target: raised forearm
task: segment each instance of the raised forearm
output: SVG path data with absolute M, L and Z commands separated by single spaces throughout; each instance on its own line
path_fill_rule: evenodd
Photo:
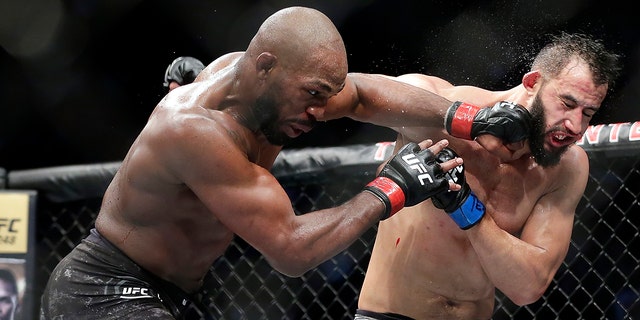
M 281 241 L 261 250 L 268 262 L 278 271 L 291 277 L 297 277 L 331 258 L 346 249 L 368 229 L 372 227 L 377 222 L 384 211 L 384 205 L 372 194 L 368 192 L 361 192 L 340 206 L 329 208 L 310 213 L 300 215 L 296 217 L 295 230 L 289 237 L 280 237 Z
M 533 303 L 542 296 L 549 284 L 557 268 L 548 267 L 549 263 L 544 249 L 525 242 L 515 237 L 497 226 L 491 217 L 487 214 L 478 225 L 466 231 L 470 241 L 484 268 L 485 272 L 495 286 L 517 305 L 525 305 Z

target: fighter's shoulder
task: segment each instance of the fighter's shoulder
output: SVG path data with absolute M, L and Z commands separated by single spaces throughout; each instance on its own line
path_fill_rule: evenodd
M 234 52 L 231 52 L 223 55 L 219 57 L 210 63 L 207 67 L 214 67 L 218 65 L 223 67 L 229 64 L 230 64 L 240 58 L 244 53 L 243 51 L 238 51 Z
M 579 164 L 588 163 L 588 156 L 586 152 L 583 148 L 579 146 L 574 144 L 575 145 L 570 146 L 565 153 L 564 153 L 562 158 L 563 162 Z
M 430 91 L 452 100 L 464 100 L 473 104 L 476 99 L 481 104 L 485 104 L 485 100 L 495 100 L 496 93 L 486 89 L 474 86 L 466 85 L 455 85 L 448 81 L 439 77 L 430 75 L 415 73 L 401 75 L 396 78 L 398 80 Z
M 589 161 L 588 156 L 585 150 L 579 146 L 572 144 L 562 156 L 561 160 L 558 167 L 561 171 L 556 175 L 554 174 L 557 178 L 576 179 L 580 181 L 588 179 L 589 167 Z
M 195 81 L 198 81 L 209 78 L 212 75 L 223 69 L 232 65 L 242 56 L 244 52 L 239 51 L 237 52 L 233 52 L 225 54 L 219 57 L 207 65 L 203 71 L 199 74 Z
M 433 92 L 437 92 L 444 89 L 450 89 L 455 86 L 449 82 L 441 78 L 434 76 L 424 74 L 416 73 L 412 73 L 408 74 L 404 74 L 395 78 L 399 81 L 413 85 Z
M 150 117 L 147 125 L 143 130 L 146 132 L 154 132 L 168 143 L 172 140 L 179 139 L 184 139 L 190 141 L 189 136 L 199 137 L 215 135 L 216 130 L 223 126 L 223 119 L 222 112 L 215 110 L 206 109 L 198 106 L 194 106 L 194 103 L 180 103 L 179 99 L 187 99 L 191 96 L 184 97 L 180 95 L 174 98 L 165 99 L 155 108 Z M 175 91 L 182 88 L 177 88 Z M 172 101 L 177 100 L 178 102 Z

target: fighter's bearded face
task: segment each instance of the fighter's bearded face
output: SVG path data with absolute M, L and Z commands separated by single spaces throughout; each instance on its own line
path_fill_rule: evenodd
M 538 95 L 536 95 L 529 111 L 532 117 L 532 125 L 529 139 L 528 140 L 533 157 L 538 164 L 544 167 L 550 167 L 558 164 L 564 152 L 566 152 L 571 145 L 567 145 L 560 147 L 549 147 L 548 150 L 545 146 L 545 140 L 549 132 L 558 129 L 556 128 L 551 128 L 547 129 L 546 121 L 545 108 L 542 101 Z
M 280 122 L 279 124 L 280 113 L 277 107 L 277 102 L 273 97 L 269 95 L 269 91 L 267 91 L 256 100 L 255 107 L 255 111 L 260 117 L 260 130 L 271 144 L 276 145 L 283 145 L 290 141 L 292 138 L 288 137 L 285 133 L 280 130 Z
M 316 120 L 305 115 L 303 110 L 295 116 L 282 119 L 287 116 L 287 111 L 282 111 L 293 107 L 295 98 L 281 100 L 287 94 L 277 88 L 273 87 L 257 98 L 255 105 L 255 111 L 258 116 L 260 123 L 259 129 L 271 144 L 281 146 L 288 143 L 301 134 L 310 130 L 317 124 Z

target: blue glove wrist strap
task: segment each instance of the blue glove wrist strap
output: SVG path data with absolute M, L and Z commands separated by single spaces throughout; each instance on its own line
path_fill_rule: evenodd
M 457 209 L 449 214 L 454 221 L 461 229 L 465 230 L 470 228 L 477 224 L 482 218 L 484 215 L 486 210 L 484 205 L 477 197 L 473 192 L 470 192 L 467 198 L 463 204 Z

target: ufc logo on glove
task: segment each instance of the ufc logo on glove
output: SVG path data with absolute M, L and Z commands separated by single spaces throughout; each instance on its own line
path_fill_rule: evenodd
M 426 173 L 428 171 L 422 162 L 417 158 L 415 154 L 407 154 L 402 156 L 402 160 L 410 166 L 408 167 L 419 172 L 420 173 L 417 177 L 421 185 L 425 185 L 425 180 L 428 180 L 431 185 L 434 181 L 430 174 Z
M 403 146 L 382 168 L 377 178 L 366 185 L 364 190 L 370 192 L 380 199 L 385 204 L 385 211 L 381 219 L 386 219 L 406 206 L 412 206 L 429 198 L 434 195 L 448 190 L 449 184 L 446 174 L 442 170 L 433 152 L 428 149 L 421 150 L 418 144 L 412 142 Z
M 462 174 L 464 169 L 462 165 L 461 165 L 454 168 L 447 172 L 446 175 L 448 178 L 448 180 L 453 182 L 456 183 L 460 180 L 459 175 Z

